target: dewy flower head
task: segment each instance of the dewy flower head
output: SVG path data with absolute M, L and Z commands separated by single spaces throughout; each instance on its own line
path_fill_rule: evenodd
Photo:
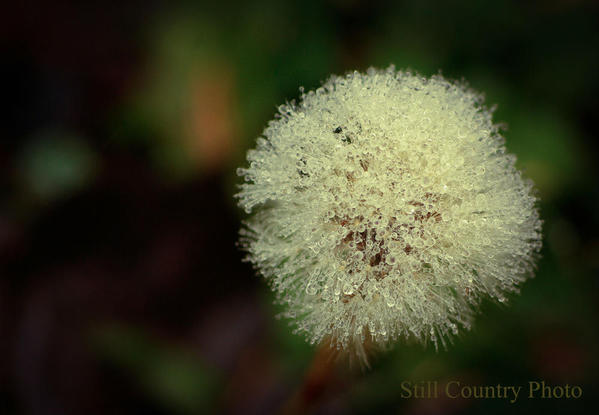
M 332 76 L 321 88 L 302 95 L 299 103 L 280 106 L 278 116 L 268 125 L 254 150 L 248 152 L 249 167 L 237 170 L 246 179 L 238 195 L 239 203 L 248 213 L 256 211 L 242 230 L 242 241 L 249 259 L 268 280 L 296 327 L 313 343 L 329 339 L 340 348 L 360 348 L 366 339 L 381 345 L 402 336 L 437 343 L 471 325 L 473 308 L 484 295 L 501 301 L 532 273 L 535 257 L 541 246 L 541 226 L 531 182 L 524 180 L 514 165 L 516 157 L 505 152 L 504 141 L 479 95 L 461 84 L 449 82 L 439 75 L 429 79 L 391 67 L 383 71 L 370 68 L 366 74 L 355 72 L 343 77 Z

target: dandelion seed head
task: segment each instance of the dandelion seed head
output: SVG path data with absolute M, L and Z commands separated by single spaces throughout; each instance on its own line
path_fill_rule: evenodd
M 241 207 L 252 214 L 242 230 L 241 240 L 249 259 L 270 284 L 299 333 L 303 333 L 312 344 L 328 338 L 341 349 L 363 344 L 366 338 L 376 344 L 385 344 L 402 336 L 441 343 L 472 324 L 473 312 L 484 295 L 502 301 L 532 274 L 535 258 L 541 246 L 541 226 L 532 183 L 524 179 L 515 166 L 516 157 L 506 152 L 503 139 L 480 95 L 459 83 L 449 82 L 439 75 L 428 78 L 391 67 L 385 70 L 368 69 L 367 73 L 354 72 L 342 77 L 333 76 L 316 90 L 301 94 L 299 102 L 283 104 L 247 156 L 248 166 L 237 171 L 245 179 L 237 196 Z

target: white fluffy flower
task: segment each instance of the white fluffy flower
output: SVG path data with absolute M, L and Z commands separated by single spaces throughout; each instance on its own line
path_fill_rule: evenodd
M 278 115 L 266 128 L 255 149 L 248 152 L 249 167 L 237 170 L 246 179 L 238 195 L 239 203 L 248 213 L 257 210 L 242 230 L 242 244 L 249 253 L 248 258 L 268 280 L 296 326 L 313 344 L 327 338 L 340 348 L 361 347 L 367 337 L 379 345 L 403 336 L 436 342 L 457 333 L 459 327 L 470 328 L 473 308 L 485 294 L 501 302 L 533 271 L 535 255 L 541 247 L 541 225 L 530 182 L 524 180 L 514 166 L 516 157 L 505 153 L 504 141 L 477 93 L 437 75 L 429 79 L 391 67 L 383 71 L 371 69 L 365 74 L 355 72 L 343 77 L 332 76 L 321 88 L 302 95 L 300 102 L 280 106 Z

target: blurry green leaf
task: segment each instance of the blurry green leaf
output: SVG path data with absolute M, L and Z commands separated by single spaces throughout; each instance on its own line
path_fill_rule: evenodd
M 582 145 L 581 133 L 571 121 L 551 108 L 523 96 L 523 91 L 516 90 L 513 85 L 500 79 L 487 68 L 473 66 L 465 76 L 474 89 L 484 93 L 486 105 L 490 107 L 496 105 L 497 109 L 493 116 L 494 122 L 507 124 L 507 129 L 501 133 L 505 137 L 507 150 L 517 156 L 517 166 L 524 171 L 525 176 L 533 180 L 540 193 L 541 199 L 551 200 L 581 179 L 586 168 L 584 161 L 585 157 Z
M 532 178 L 544 198 L 553 198 L 581 177 L 583 166 L 581 162 L 583 158 L 579 135 L 575 128 L 564 119 L 548 110 L 543 111 L 540 107 L 534 108 L 532 106 L 513 108 L 509 111 L 509 129 L 506 133 L 506 145 L 509 151 L 514 153 L 518 156 L 519 164 L 525 171 L 527 176 Z
M 277 354 L 277 359 L 284 371 L 293 376 L 303 373 L 307 369 L 314 354 L 315 347 L 310 345 L 306 339 L 301 335 L 293 333 L 294 326 L 290 324 L 290 320 L 285 318 L 280 318 L 279 315 L 284 309 L 283 305 L 273 304 L 274 299 L 274 295 L 269 292 L 262 297 L 265 308 L 269 309 L 268 315 L 272 316 L 270 327 L 272 341 L 275 348 L 274 352 Z
M 97 166 L 96 156 L 83 139 L 70 133 L 56 132 L 45 132 L 28 144 L 20 155 L 18 163 L 18 176 L 28 191 L 35 196 L 44 200 L 52 199 L 70 193 L 83 187 L 93 179 Z
M 222 81 L 213 75 L 219 72 L 221 68 L 230 69 L 227 49 L 223 47 L 223 31 L 210 16 L 184 10 L 178 12 L 171 12 L 148 31 L 148 47 L 149 51 L 148 66 L 138 88 L 115 116 L 111 138 L 121 144 L 128 145 L 142 144 L 155 168 L 164 176 L 171 179 L 187 179 L 203 167 L 202 162 L 209 154 L 203 155 L 198 153 L 203 137 L 198 137 L 194 128 L 201 124 L 198 120 L 200 116 L 194 106 L 199 85 Z M 219 97 L 202 96 L 208 106 Z
M 119 326 L 106 326 L 95 330 L 92 334 L 91 341 L 94 348 L 102 358 L 127 371 L 147 394 L 165 406 L 179 413 L 204 413 L 214 406 L 216 394 L 220 388 L 221 380 L 220 376 L 206 365 L 197 357 L 154 338 L 136 329 Z

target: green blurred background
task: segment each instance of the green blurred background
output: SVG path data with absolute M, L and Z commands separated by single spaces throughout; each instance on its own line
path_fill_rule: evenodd
M 0 414 L 116 414 L 277 413 L 298 390 L 315 350 L 279 320 L 267 285 L 256 276 L 235 246 L 241 215 L 232 197 L 240 180 L 233 174 L 279 105 L 298 96 L 298 87 L 315 88 L 332 73 L 392 64 L 431 75 L 441 71 L 447 78 L 466 79 L 473 88 L 485 92 L 488 105 L 498 104 L 494 120 L 506 123 L 507 148 L 518 155 L 518 165 L 538 186 L 544 223 L 544 248 L 537 274 L 507 306 L 485 303 L 472 331 L 461 334 L 446 351 L 402 342 L 373 360 L 373 370 L 336 378 L 310 408 L 314 413 L 552 413 L 591 412 L 598 399 L 599 190 L 596 165 L 599 133 L 599 9 L 595 1 L 350 1 L 158 2 L 153 0 L 125 2 L 20 2 L 5 6 L 0 18 L 4 103 L 0 150 Z M 400 384 L 404 381 L 456 381 L 476 385 L 526 385 L 528 381 L 543 380 L 552 385 L 581 385 L 584 394 L 579 400 L 519 399 L 514 405 L 502 400 L 402 399 Z

